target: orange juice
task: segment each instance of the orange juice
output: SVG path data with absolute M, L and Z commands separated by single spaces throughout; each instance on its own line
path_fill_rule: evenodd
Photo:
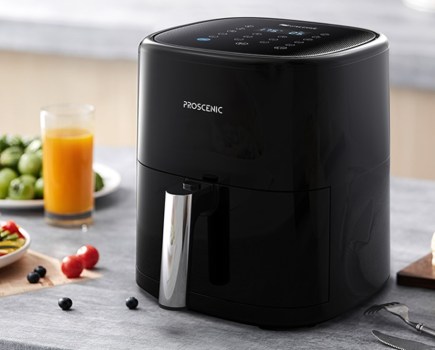
M 92 166 L 93 162 L 93 135 L 89 130 L 77 128 L 60 128 L 58 129 L 45 129 L 43 136 L 43 167 L 44 189 L 44 205 L 47 213 L 60 216 L 64 215 L 74 217 L 74 215 L 78 215 L 92 212 L 93 206 L 93 183 L 94 179 Z

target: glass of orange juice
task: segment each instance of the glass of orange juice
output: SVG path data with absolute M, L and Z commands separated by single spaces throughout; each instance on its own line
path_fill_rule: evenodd
M 45 218 L 48 223 L 59 226 L 73 227 L 92 223 L 92 217 L 94 205 L 93 191 L 94 187 L 93 162 L 94 106 L 85 104 L 60 104 L 45 107 L 41 109 L 41 126 L 43 145 L 43 170 Z

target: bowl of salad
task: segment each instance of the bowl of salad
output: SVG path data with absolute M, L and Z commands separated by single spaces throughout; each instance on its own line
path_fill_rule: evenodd
M 26 230 L 19 226 L 13 221 L 0 221 L 0 268 L 8 265 L 18 260 L 25 254 L 29 247 L 31 242 L 30 236 Z

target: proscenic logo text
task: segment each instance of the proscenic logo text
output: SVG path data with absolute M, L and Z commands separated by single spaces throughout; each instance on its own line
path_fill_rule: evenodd
M 212 105 L 187 101 L 183 101 L 183 108 L 206 112 L 209 113 L 213 113 L 222 115 L 223 113 L 223 107 L 221 106 Z

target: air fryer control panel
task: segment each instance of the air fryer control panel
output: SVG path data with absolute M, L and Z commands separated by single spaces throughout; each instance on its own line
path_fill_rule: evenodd
M 279 19 L 259 18 L 227 18 L 192 24 L 175 28 L 160 33 L 153 37 L 155 41 L 164 44 L 204 50 L 222 51 L 260 55 L 307 56 L 324 55 L 353 48 L 364 44 L 375 39 L 377 35 L 373 31 L 357 28 L 326 24 Z

